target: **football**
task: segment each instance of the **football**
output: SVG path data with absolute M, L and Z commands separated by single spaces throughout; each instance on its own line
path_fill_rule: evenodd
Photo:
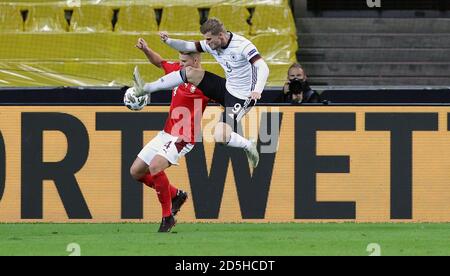
M 143 96 L 139 97 L 136 97 L 134 91 L 134 87 L 130 87 L 132 88 L 128 88 L 124 96 L 124 103 L 126 107 L 133 111 L 138 111 L 143 109 L 148 103 L 148 99 L 149 99 L 148 95 Z

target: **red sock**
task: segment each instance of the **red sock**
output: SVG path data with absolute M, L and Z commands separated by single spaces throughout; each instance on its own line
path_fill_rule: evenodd
M 155 189 L 155 186 L 152 175 L 148 172 L 139 180 L 139 181 L 143 183 L 147 186 L 152 188 Z M 178 189 L 170 184 L 169 184 L 171 196 L 171 200 L 172 199 L 177 196 Z
M 155 188 L 157 192 L 158 198 L 161 204 L 162 208 L 162 215 L 163 217 L 167 217 L 171 215 L 172 214 L 171 210 L 172 206 L 171 201 L 171 191 L 169 181 L 164 171 L 161 172 L 153 176 L 153 180 L 155 185 Z
M 147 186 L 152 188 L 155 189 L 155 186 L 152 175 L 148 172 L 139 180 L 139 181 L 143 183 Z
M 175 196 L 176 197 L 178 190 L 177 188 L 171 185 L 168 187 L 170 188 L 171 198 L 172 200 Z

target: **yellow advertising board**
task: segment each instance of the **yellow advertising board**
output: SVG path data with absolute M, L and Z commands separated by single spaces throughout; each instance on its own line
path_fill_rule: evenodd
M 211 132 L 222 111 L 217 107 L 208 107 L 203 119 L 203 138 L 178 166 L 169 168 L 166 172 L 171 183 L 189 193 L 189 199 L 178 216 L 179 222 L 282 222 L 337 221 L 378 222 L 417 221 L 450 222 L 450 133 L 448 125 L 449 107 L 352 106 L 267 107 L 261 106 L 253 110 L 242 123 L 245 137 L 258 137 L 261 154 L 260 165 L 254 170 L 250 170 L 244 151 L 214 144 Z M 168 108 L 151 106 L 140 112 L 131 112 L 122 107 L 74 106 L 16 106 L 0 108 L 0 222 L 121 222 L 160 221 L 161 209 L 155 191 L 136 182 L 129 176 L 129 167 L 141 148 L 163 128 Z

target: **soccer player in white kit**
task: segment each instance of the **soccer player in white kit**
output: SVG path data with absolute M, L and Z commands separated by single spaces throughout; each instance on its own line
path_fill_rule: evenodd
M 206 52 L 212 55 L 225 71 L 225 79 L 210 72 L 195 68 L 187 67 L 182 70 L 168 74 L 154 82 L 146 84 L 142 87 L 135 87 L 136 95 L 139 96 L 156 91 L 175 87 L 182 83 L 191 83 L 200 89 L 209 98 L 214 100 L 225 107 L 222 119 L 215 127 L 214 136 L 216 142 L 232 147 L 243 148 L 253 168 L 257 167 L 259 160 L 259 154 L 256 147 L 256 142 L 248 140 L 237 133 L 237 124 L 261 97 L 269 74 L 269 68 L 252 42 L 241 36 L 227 31 L 219 19 L 209 18 L 200 28 L 205 40 L 194 42 L 168 38 L 168 33 L 160 32 L 161 40 L 178 51 L 199 52 Z

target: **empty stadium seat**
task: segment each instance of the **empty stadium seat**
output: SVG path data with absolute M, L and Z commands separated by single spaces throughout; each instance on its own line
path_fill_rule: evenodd
M 214 17 L 220 19 L 223 23 L 226 29 L 232 32 L 239 33 L 239 34 L 248 35 L 250 31 L 250 26 L 247 21 L 250 17 L 250 13 L 245 6 L 223 5 L 218 5 L 211 7 L 209 14 L 209 18 Z
M 158 29 L 155 12 L 152 6 L 142 5 L 133 5 L 129 6 L 120 7 L 117 23 L 114 30 L 121 32 L 146 32 L 157 31 Z
M 252 35 L 255 35 L 265 33 L 290 34 L 296 34 L 296 29 L 295 24 L 291 10 L 288 6 L 284 7 L 279 7 L 264 5 L 260 6 L 256 6 L 255 11 L 251 20 L 251 31 Z
M 74 32 L 111 32 L 113 29 L 112 23 L 113 13 L 113 7 L 104 5 L 81 5 L 83 6 L 74 8 L 73 13 L 70 24 L 70 30 Z
M 16 6 L 5 4 L 0 4 L 0 32 L 16 32 L 23 31 L 23 20 L 21 14 L 20 9 Z
M 251 40 L 257 48 L 264 59 L 267 63 L 290 62 L 296 62 L 296 52 L 298 48 L 297 46 L 296 37 L 291 35 L 284 35 L 266 34 L 262 34 L 251 38 Z
M 65 13 L 64 8 L 60 6 L 55 4 L 56 5 L 40 5 L 32 6 L 28 8 L 28 14 L 27 19 L 25 22 L 25 31 L 30 32 L 66 32 L 68 29 L 68 24 L 65 18 Z
M 200 33 L 200 16 L 197 8 L 189 6 L 168 6 L 163 8 L 162 16 L 161 21 L 159 28 L 160 31 L 166 31 L 170 33 L 183 34 Z

